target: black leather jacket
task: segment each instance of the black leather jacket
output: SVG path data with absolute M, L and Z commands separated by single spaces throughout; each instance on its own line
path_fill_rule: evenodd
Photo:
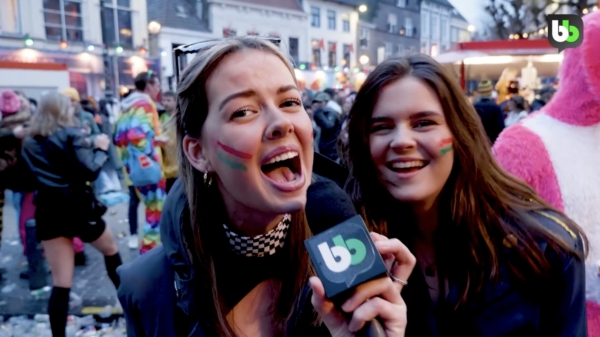
M 79 186 L 84 186 L 86 182 L 95 181 L 107 157 L 106 152 L 94 149 L 90 139 L 78 128 L 70 127 L 59 129 L 48 137 L 37 136 L 25 138 L 23 149 L 23 157 L 27 163 L 36 179 L 37 190 L 73 188 Z

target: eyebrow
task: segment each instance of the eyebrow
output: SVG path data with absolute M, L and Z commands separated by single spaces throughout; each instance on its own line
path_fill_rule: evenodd
M 432 111 L 421 111 L 410 115 L 410 119 L 416 119 L 433 116 L 442 116 L 440 113 Z M 386 122 L 392 119 L 389 117 L 373 117 L 375 118 L 371 118 L 369 122 L 373 124 L 381 122 Z
M 244 97 L 246 98 L 256 96 L 256 92 L 253 90 L 245 90 L 247 91 L 243 91 L 236 93 L 232 94 L 226 97 L 221 103 L 218 110 L 222 110 L 225 106 L 228 103 L 232 100 L 236 99 L 237 98 Z M 284 86 L 280 87 L 277 91 L 277 94 L 281 94 L 291 90 L 299 90 L 296 85 L 286 85 L 288 86 Z

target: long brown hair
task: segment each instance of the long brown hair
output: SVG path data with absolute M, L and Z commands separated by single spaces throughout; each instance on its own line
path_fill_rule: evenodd
M 79 125 L 78 121 L 73 111 L 69 98 L 62 94 L 57 92 L 50 92 L 42 96 L 39 103 L 38 109 L 32 118 L 29 129 L 29 134 L 32 136 L 40 135 L 46 137 L 50 135 L 62 127 L 77 126 Z
M 295 80 L 294 72 L 285 56 L 270 42 L 254 37 L 238 37 L 224 40 L 200 51 L 183 73 L 177 99 L 177 134 L 179 167 L 189 203 L 192 230 L 194 238 L 194 261 L 199 288 L 201 293 L 197 300 L 201 307 L 202 312 L 220 336 L 234 336 L 232 329 L 228 324 L 219 301 L 214 262 L 210 252 L 214 250 L 215 235 L 220 235 L 216 221 L 215 209 L 221 199 L 218 187 L 214 184 L 208 188 L 204 182 L 203 173 L 195 169 L 185 157 L 182 144 L 185 136 L 201 137 L 202 127 L 207 117 L 209 103 L 205 89 L 206 81 L 227 55 L 247 49 L 259 50 L 276 55 L 285 63 Z M 310 234 L 304 211 L 293 213 L 291 227 L 285 247 L 288 258 L 285 265 L 286 269 L 282 278 L 275 281 L 271 309 L 278 334 L 283 334 L 286 323 L 293 314 L 294 303 L 307 283 L 308 277 L 314 274 L 303 242 Z
M 376 168 L 371 160 L 368 129 L 369 121 L 382 89 L 390 84 L 408 76 L 422 80 L 435 92 L 441 104 L 449 128 L 453 136 L 454 166 L 440 198 L 440 221 L 438 230 L 444 233 L 443 238 L 435 242 L 439 267 L 448 279 L 456 283 L 462 293 L 460 304 L 465 303 L 471 294 L 479 293 L 487 281 L 498 279 L 500 251 L 506 246 L 512 247 L 519 258 L 508 261 L 508 266 L 518 279 L 528 284 L 547 276 L 550 266 L 536 242 L 536 238 L 543 238 L 553 250 L 581 254 L 572 249 L 572 245 L 566 242 L 541 224 L 532 213 L 536 211 L 550 210 L 557 212 L 570 231 L 581 235 L 587 252 L 587 241 L 579 228 L 563 214 L 555 210 L 538 196 L 530 186 L 509 174 L 498 165 L 492 155 L 489 143 L 479 117 L 454 78 L 442 66 L 426 55 L 413 55 L 405 58 L 388 60 L 379 65 L 368 77 L 357 96 L 349 118 L 349 137 L 347 154 L 350 173 L 347 190 L 372 228 L 383 233 L 394 232 L 395 236 L 409 241 L 417 227 L 411 219 L 405 219 L 411 213 L 406 204 L 399 204 L 377 180 Z

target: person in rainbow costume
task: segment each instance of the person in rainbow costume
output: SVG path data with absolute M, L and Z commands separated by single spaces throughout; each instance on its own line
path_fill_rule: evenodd
M 121 158 L 125 163 L 129 155 L 126 147 L 132 145 L 158 163 L 162 163 L 160 135 L 160 123 L 155 101 L 160 91 L 159 79 L 149 70 L 136 76 L 135 81 L 137 90 L 122 100 L 121 107 L 123 112 L 117 121 L 114 140 L 121 153 Z M 166 196 L 166 181 L 163 175 L 158 184 L 136 187 L 138 195 L 145 205 L 145 223 L 142 229 L 142 241 L 139 253 L 144 254 L 161 242 L 159 225 L 163 206 Z
M 493 148 L 494 153 L 498 161 L 507 171 L 529 183 L 545 200 L 575 221 L 585 231 L 590 243 L 590 248 L 586 262 L 586 290 L 589 336 L 600 336 L 600 135 L 600 44 L 598 38 L 600 34 L 600 12 L 594 12 L 583 17 L 584 26 L 583 41 L 579 47 L 565 50 L 563 62 L 560 69 L 560 87 L 550 102 L 539 111 L 501 133 Z

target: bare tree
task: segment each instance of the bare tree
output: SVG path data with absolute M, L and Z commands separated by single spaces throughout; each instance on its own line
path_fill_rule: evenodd
M 571 0 L 567 1 L 563 0 L 559 1 L 551 0 L 489 0 L 485 10 L 492 20 L 488 30 L 490 37 L 500 39 L 507 39 L 512 34 L 521 34 L 534 32 L 547 26 L 546 14 L 553 14 L 566 7 L 572 12 L 583 16 L 585 9 L 589 9 L 592 5 L 588 4 L 588 0 Z M 551 13 L 548 9 L 554 7 Z

